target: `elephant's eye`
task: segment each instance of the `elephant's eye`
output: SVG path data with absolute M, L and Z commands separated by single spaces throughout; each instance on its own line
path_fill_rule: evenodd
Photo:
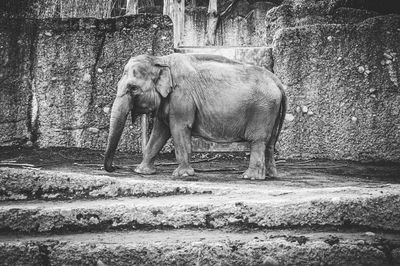
M 129 85 L 129 93 L 130 93 L 134 96 L 140 94 L 141 94 L 142 91 L 141 91 L 140 87 L 139 87 L 135 85 Z
M 139 87 L 135 85 L 129 85 L 128 87 L 130 91 L 135 91 L 139 89 Z

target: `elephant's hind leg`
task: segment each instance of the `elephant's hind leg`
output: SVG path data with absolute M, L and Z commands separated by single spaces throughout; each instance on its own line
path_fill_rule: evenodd
M 153 130 L 152 130 L 150 138 L 143 152 L 143 159 L 140 165 L 136 167 L 135 172 L 142 174 L 152 174 L 156 173 L 156 169 L 154 165 L 154 161 L 156 156 L 165 144 L 171 135 L 169 127 L 157 118 L 156 118 L 154 122 Z
M 256 141 L 251 143 L 250 152 L 250 160 L 249 167 L 245 172 L 243 175 L 244 180 L 245 179 L 265 179 L 265 152 L 266 144 L 264 140 L 262 141 Z
M 268 145 L 267 144 L 265 155 L 266 153 L 266 175 L 271 178 L 275 178 L 278 176 L 274 156 L 275 141 L 272 141 L 272 139 Z
M 275 178 L 278 177 L 275 160 L 274 157 L 274 152 L 276 143 L 279 136 L 279 130 L 277 130 L 277 123 L 279 123 L 278 119 L 275 123 L 274 129 L 272 131 L 271 137 L 268 142 L 266 149 L 266 175 L 271 178 Z

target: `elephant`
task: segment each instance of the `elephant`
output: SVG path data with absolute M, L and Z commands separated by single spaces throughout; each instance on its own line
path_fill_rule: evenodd
M 154 165 L 155 157 L 172 135 L 176 159 L 179 165 L 173 172 L 173 176 L 183 177 L 194 175 L 194 169 L 190 166 L 191 148 L 191 136 L 199 137 L 216 142 L 250 142 L 250 154 L 249 167 L 240 178 L 249 179 L 263 179 L 278 176 L 274 156 L 275 145 L 280 134 L 287 108 L 287 99 L 282 82 L 272 73 L 264 68 L 242 63 L 222 56 L 206 54 L 186 54 L 174 53 L 164 56 L 140 55 L 129 59 L 124 68 L 123 74 L 118 83 L 116 96 L 111 109 L 110 127 L 104 162 L 104 169 L 109 172 L 115 171 L 112 161 L 128 115 L 131 112 L 133 122 L 139 114 L 154 114 L 153 128 L 148 142 L 143 151 L 143 159 L 134 171 L 140 174 L 153 174 L 157 171 Z

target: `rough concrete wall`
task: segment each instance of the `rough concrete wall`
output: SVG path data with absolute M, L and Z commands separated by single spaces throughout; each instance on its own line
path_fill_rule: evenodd
M 318 25 L 281 29 L 275 36 L 273 49 L 274 71 L 288 87 L 287 91 L 289 102 L 288 117 L 280 144 L 282 157 L 308 158 L 312 157 L 336 159 L 400 161 L 400 103 L 399 84 L 400 66 L 397 58 L 400 53 L 400 15 L 388 15 L 369 19 L 357 25 Z
M 207 18 L 207 7 L 199 7 L 195 8 L 185 9 L 185 19 L 184 30 L 182 38 L 182 44 L 185 46 L 197 46 L 204 45 L 206 42 Z
M 257 46 L 270 45 L 276 31 L 282 28 L 306 25 L 321 24 L 353 24 L 358 23 L 368 18 L 387 13 L 400 13 L 400 10 L 390 3 L 385 3 L 379 4 L 378 1 L 350 0 L 321 0 L 317 1 L 301 0 L 286 0 L 280 3 L 282 1 L 250 1 L 242 0 L 237 5 L 230 13 L 223 17 L 217 30 L 217 45 L 222 46 Z M 183 43 L 184 46 L 203 46 L 206 44 L 207 14 L 207 7 L 199 7 L 197 8 L 190 8 L 186 11 L 185 22 L 185 29 Z M 226 8 L 230 1 L 219 1 L 219 10 L 222 11 Z
M 6 145 L 21 144 L 30 139 L 30 99 L 31 95 L 30 90 L 30 72 L 31 65 L 30 61 L 32 41 L 32 34 L 34 34 L 34 30 L 30 24 L 22 20 L 18 20 L 0 18 L 0 112 L 0 145 Z
M 379 1 L 369 1 L 369 2 L 361 0 L 324 0 L 320 1 L 292 0 L 286 0 L 280 5 L 269 9 L 265 17 L 265 36 L 264 43 L 268 45 L 271 44 L 275 33 L 279 30 L 283 28 L 309 25 L 324 24 L 354 24 L 362 22 L 366 19 L 380 15 L 379 12 L 388 13 L 400 13 L 400 11 L 391 7 L 391 3 L 382 3 L 380 9 L 371 3 Z
M 116 85 L 121 75 L 124 65 L 130 57 L 142 54 L 151 54 L 160 55 L 172 52 L 172 26 L 170 21 L 167 17 L 140 15 L 136 16 L 104 20 L 88 19 L 46 20 L 39 22 L 39 33 L 37 43 L 37 54 L 34 72 L 34 101 L 37 101 L 38 111 L 38 138 L 37 142 L 40 147 L 59 146 L 85 147 L 95 149 L 104 149 L 108 133 L 109 113 L 116 91 Z M 140 151 L 140 129 L 138 123 L 132 126 L 128 120 L 119 148 L 123 150 Z
M 126 0 L 87 0 L 83 1 L 71 0 L 3 0 L 0 4 L 0 11 L 4 17 L 20 17 L 36 19 L 45 18 L 58 18 L 81 17 L 88 17 L 105 18 L 123 15 L 125 14 L 125 8 Z
M 317 1 L 299 0 L 286 0 L 281 3 L 278 1 L 240 1 L 236 7 L 232 11 L 222 19 L 217 31 L 217 45 L 222 46 L 257 46 L 270 45 L 277 30 L 283 28 L 307 25 L 322 24 L 353 24 L 361 22 L 365 19 L 387 13 L 400 13 L 400 10 L 390 3 L 379 3 L 378 1 L 348 0 L 321 0 Z M 185 29 L 183 43 L 184 46 L 203 46 L 206 44 L 207 14 L 207 7 L 199 7 L 197 8 L 189 8 L 186 12 L 185 21 Z M 228 4 L 219 4 L 220 10 L 224 10 Z
M 258 2 L 251 4 L 247 1 L 241 1 L 235 9 L 229 14 L 223 17 L 217 30 L 216 45 L 222 46 L 261 46 L 264 44 L 265 34 L 265 16 L 268 10 L 275 6 L 275 4 L 271 2 Z M 204 46 L 206 43 L 207 21 L 207 7 L 199 7 L 193 8 L 189 7 L 185 12 L 185 21 L 183 41 L 182 40 L 183 46 Z M 227 7 L 218 7 L 223 8 Z

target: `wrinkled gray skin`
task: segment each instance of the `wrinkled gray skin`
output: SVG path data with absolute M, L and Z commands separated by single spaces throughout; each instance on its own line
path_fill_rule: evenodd
M 221 56 L 198 54 L 173 54 L 168 56 L 158 57 L 143 55 L 131 58 L 124 68 L 124 73 L 118 84 L 118 91 L 112 108 L 108 144 L 106 149 L 104 166 L 107 171 L 113 171 L 112 162 L 128 113 L 132 112 L 133 120 L 140 114 L 153 112 L 155 117 L 153 129 L 149 140 L 143 153 L 143 159 L 140 165 L 134 171 L 143 174 L 152 174 L 156 172 L 154 164 L 155 157 L 170 137 L 174 140 L 176 158 L 180 166 L 173 172 L 173 176 L 189 176 L 194 175 L 194 171 L 190 164 L 191 150 L 191 137 L 196 136 L 216 142 L 236 142 L 245 141 L 250 142 L 251 151 L 249 167 L 243 175 L 243 178 L 254 179 L 265 179 L 266 175 L 273 177 L 277 175 L 276 167 L 273 155 L 275 145 L 281 129 L 286 110 L 286 98 L 282 84 L 274 74 L 262 68 L 240 63 Z

